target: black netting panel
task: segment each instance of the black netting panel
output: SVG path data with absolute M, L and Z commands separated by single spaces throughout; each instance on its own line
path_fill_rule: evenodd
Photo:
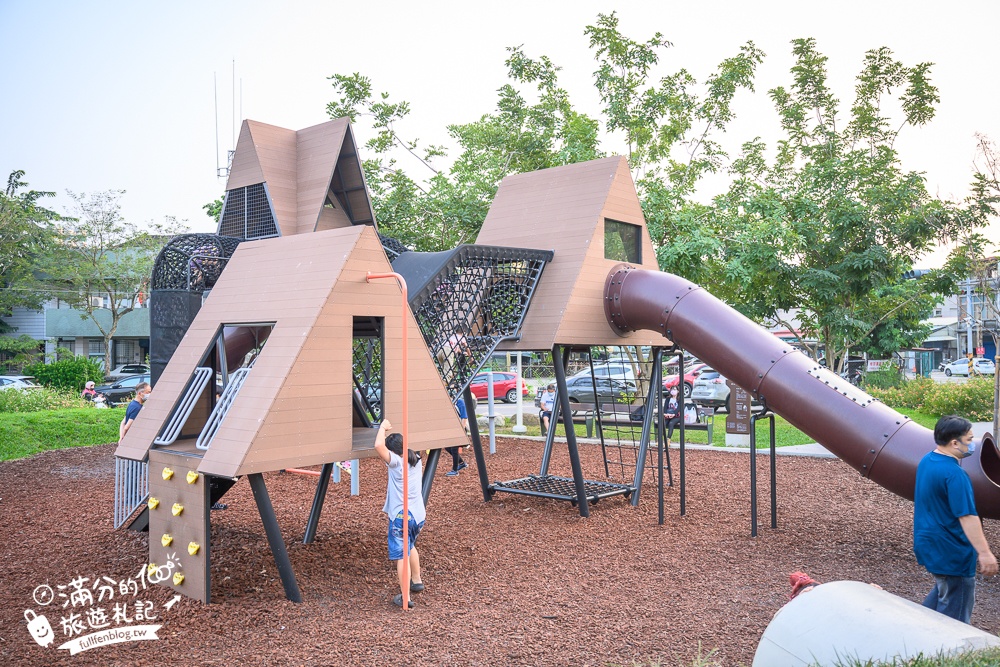
M 545 264 L 551 257 L 550 253 L 517 249 L 480 246 L 463 246 L 456 251 L 434 278 L 421 287 L 410 300 L 411 307 L 452 399 L 458 396 L 472 377 L 487 360 L 500 341 L 517 334 Z
M 409 251 L 409 249 L 396 239 L 380 234 L 378 234 L 384 250 L 389 258 L 390 262 L 403 253 Z
M 211 234 L 185 234 L 173 238 L 160 252 L 154 264 L 151 285 L 151 290 L 187 290 L 200 293 L 211 289 L 220 276 L 226 264 L 240 242 L 241 239 Z
M 187 331 L 191 323 L 200 309 L 203 295 L 185 290 L 173 290 L 153 289 L 150 298 L 150 356 L 151 378 L 154 385 Z
M 228 191 L 224 203 L 219 229 L 221 235 L 237 237 L 244 239 L 257 239 L 278 236 L 279 232 L 276 224 L 265 183 L 260 183 Z
M 352 351 L 352 365 L 353 379 L 356 396 L 360 399 L 369 422 L 373 423 L 381 421 L 383 412 L 382 398 L 383 394 L 383 376 L 384 346 L 382 334 L 383 319 L 374 317 L 354 317 L 354 333 Z

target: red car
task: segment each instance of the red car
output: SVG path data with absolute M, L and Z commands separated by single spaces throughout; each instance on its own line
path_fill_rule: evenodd
M 693 365 L 690 369 L 685 369 L 684 384 L 684 398 L 690 398 L 694 381 L 702 371 L 708 368 L 707 364 L 699 363 Z M 679 378 L 677 374 L 667 375 L 663 384 L 665 391 L 670 389 L 677 386 Z
M 516 388 L 517 384 L 517 377 L 515 373 L 505 372 L 493 372 L 493 391 L 495 400 L 501 400 L 511 403 L 516 402 L 517 398 Z M 483 400 L 487 398 L 488 388 L 488 374 L 480 373 L 473 378 L 469 388 L 477 400 Z M 522 396 L 527 398 L 529 394 L 526 383 L 522 390 Z

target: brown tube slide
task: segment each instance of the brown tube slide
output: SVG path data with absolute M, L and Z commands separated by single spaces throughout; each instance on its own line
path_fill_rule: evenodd
M 916 467 L 921 458 L 934 448 L 932 431 L 897 413 L 809 358 L 693 283 L 674 275 L 621 265 L 612 270 L 605 282 L 605 312 L 611 326 L 622 335 L 639 330 L 655 330 L 707 363 L 729 379 L 766 402 L 768 407 L 873 481 L 905 499 L 913 499 Z M 992 434 L 986 434 L 973 456 L 961 462 L 973 482 L 978 513 L 984 518 L 1000 518 L 1000 457 Z

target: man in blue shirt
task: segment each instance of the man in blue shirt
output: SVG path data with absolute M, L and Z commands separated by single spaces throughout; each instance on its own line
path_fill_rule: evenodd
M 936 449 L 924 456 L 917 468 L 914 501 L 914 552 L 917 559 L 935 578 L 935 586 L 923 601 L 923 605 L 966 623 L 970 622 L 975 599 L 975 576 L 978 562 L 979 570 L 986 576 L 997 575 L 998 563 L 987 542 L 975 506 L 972 485 L 966 472 L 960 466 L 958 462 L 974 453 L 972 425 L 967 419 L 953 415 L 940 418 L 934 429 Z
M 125 435 L 138 415 L 143 405 L 151 393 L 151 388 L 150 384 L 144 382 L 136 385 L 136 396 L 128 405 L 125 416 L 120 424 L 120 441 Z

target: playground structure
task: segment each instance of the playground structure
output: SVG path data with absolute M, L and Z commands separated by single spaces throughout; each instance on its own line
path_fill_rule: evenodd
M 154 497 L 132 525 L 150 530 L 150 563 L 163 564 L 180 550 L 184 580 L 166 583 L 185 595 L 209 602 L 210 507 L 242 476 L 248 477 L 289 600 L 300 597 L 262 476 L 267 471 L 322 465 L 304 541 L 315 535 L 334 462 L 373 456 L 373 422 L 400 413 L 407 391 L 421 400 L 409 426 L 409 446 L 429 451 L 423 493 L 429 496 L 440 448 L 469 443 L 451 401 L 463 394 L 470 405 L 469 381 L 495 351 L 552 350 L 559 396 L 554 422 L 572 413 L 566 390 L 565 364 L 570 352 L 606 345 L 650 346 L 654 362 L 632 480 L 584 480 L 571 419 L 564 419 L 572 477 L 549 475 L 556 428 L 550 428 L 538 474 L 490 483 L 475 419 L 469 422 L 484 501 L 503 491 L 570 501 L 587 517 L 591 503 L 619 494 L 637 504 L 651 440 L 662 435 L 653 420 L 659 402 L 661 355 L 688 349 L 870 478 L 899 495 L 911 498 L 916 461 L 934 446 L 931 433 L 864 394 L 688 281 L 660 272 L 626 159 L 614 157 L 508 177 L 502 182 L 476 243 L 437 253 L 415 253 L 377 232 L 350 124 L 342 119 L 296 132 L 246 120 L 234 157 L 218 234 L 178 237 L 158 258 L 152 289 L 154 395 L 117 449 L 116 526 Z M 982 515 L 1000 517 L 1000 458 L 990 436 L 967 463 Z M 409 289 L 408 314 L 400 315 L 401 289 L 391 281 L 369 283 L 366 275 L 394 273 L 404 276 Z M 401 318 L 410 320 L 408 386 L 402 387 Z M 189 543 L 198 543 L 200 556 L 183 554 Z

